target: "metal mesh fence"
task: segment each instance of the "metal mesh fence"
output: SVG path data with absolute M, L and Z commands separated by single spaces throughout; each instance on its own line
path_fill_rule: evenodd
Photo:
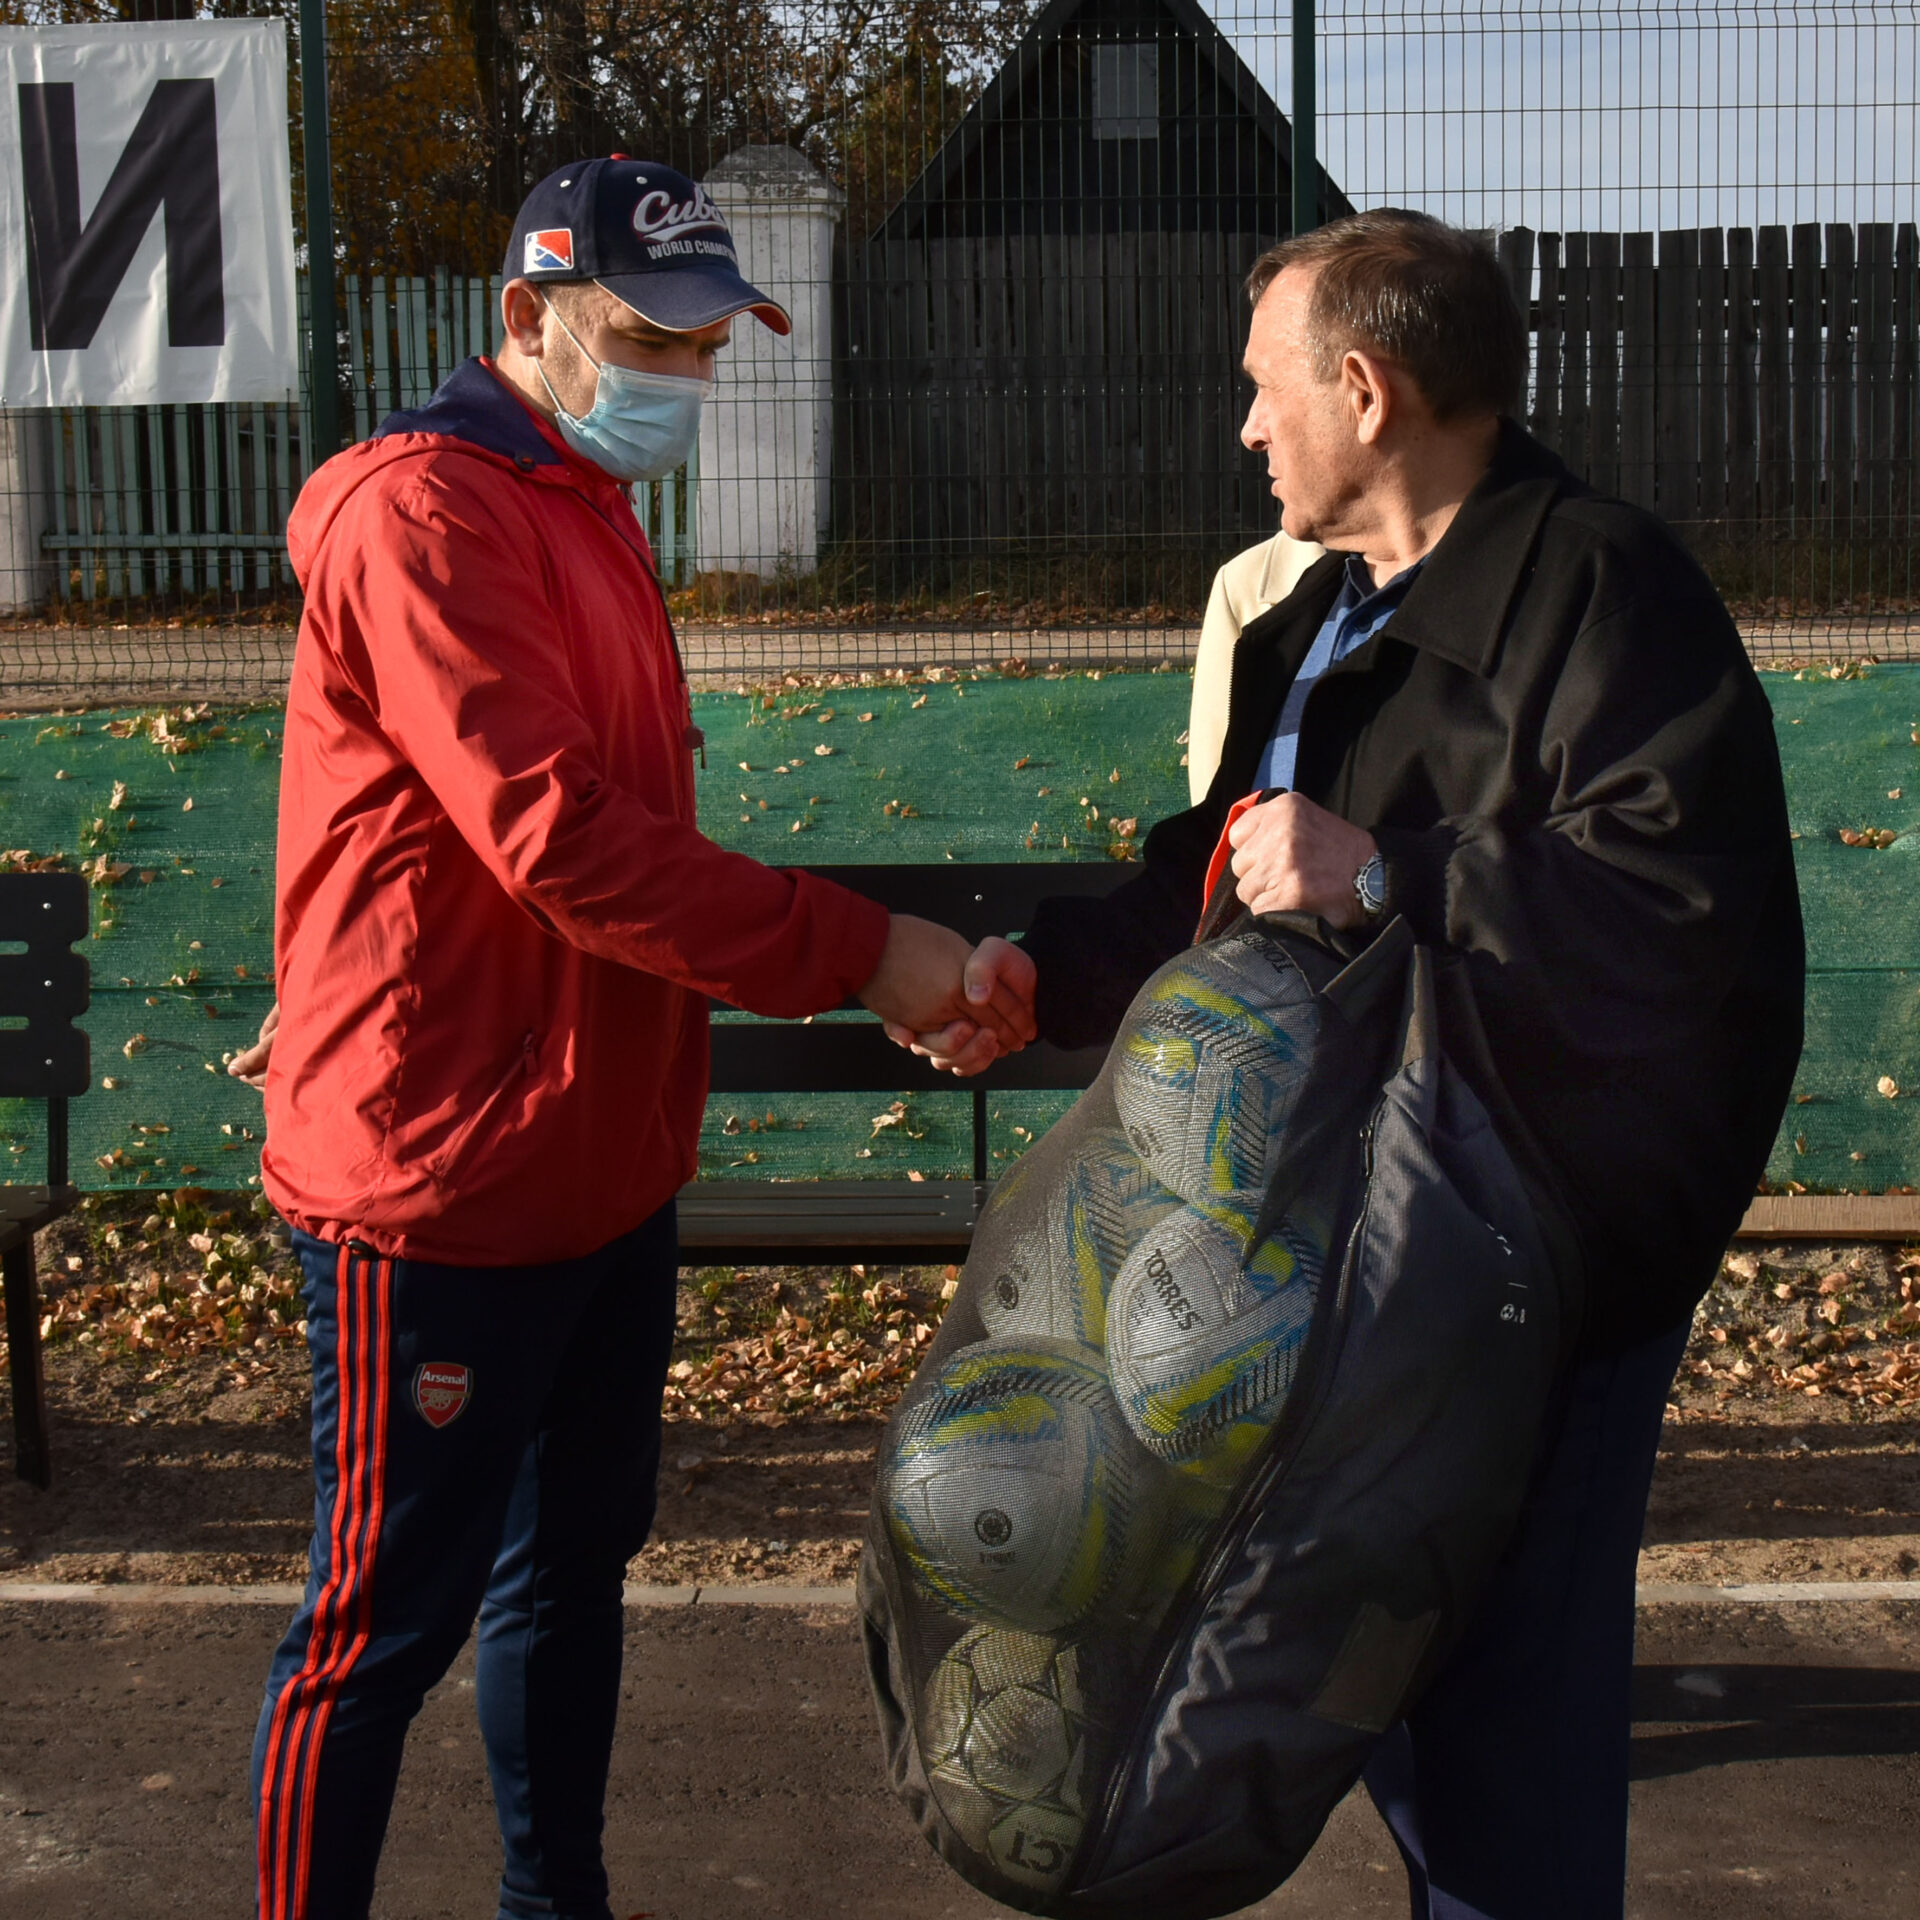
M 1177 660 L 1191 653 L 1213 569 L 1275 524 L 1261 464 L 1239 446 L 1245 269 L 1292 225 L 1292 9 L 1275 0 L 744 0 L 335 0 L 327 9 L 341 432 L 360 438 L 492 341 L 504 240 L 526 187 L 566 159 L 613 149 L 670 162 L 704 181 L 735 227 L 746 271 L 794 311 L 790 341 L 742 321 L 693 461 L 640 498 L 693 667 L 717 675 L 1001 658 Z M 1496 233 L 1535 343 L 1528 423 L 1597 485 L 1655 507 L 1694 544 L 1761 655 L 1920 654 L 1913 547 L 1920 263 L 1913 218 L 1920 17 L 1916 0 L 1708 6 L 1326 0 L 1316 33 L 1318 206 L 1412 205 Z M 156 694 L 250 698 L 283 686 L 299 604 L 282 547 L 286 512 L 318 451 L 306 391 L 284 406 L 18 411 L 0 416 L 0 696 L 13 704 Z M 16 4 L 0 22 L 154 16 L 179 4 Z M 221 0 L 217 13 L 297 15 L 297 0 Z M 292 81 L 297 229 L 302 245 L 297 35 Z

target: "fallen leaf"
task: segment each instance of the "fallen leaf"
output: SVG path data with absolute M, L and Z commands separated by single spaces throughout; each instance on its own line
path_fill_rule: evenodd
M 858 717 L 859 723 L 867 723 L 872 721 L 874 717 L 873 713 L 870 711 L 861 713 Z
M 1902 798 L 1902 789 L 1897 787 L 1888 791 L 1887 797 L 1891 800 L 1898 800 Z
M 1121 772 L 1116 768 L 1110 772 L 1108 778 L 1110 784 L 1118 784 L 1121 779 Z
M 1890 1099 L 1899 1099 L 1901 1092 L 1899 1085 L 1891 1075 L 1882 1074 L 1876 1083 L 1877 1091 L 1884 1097 Z
M 824 757 L 832 755 L 837 750 L 830 744 L 823 742 L 814 748 L 815 757 Z
M 112 788 L 112 792 L 108 804 L 109 810 L 119 810 L 124 806 L 128 792 L 126 783 L 121 781 L 115 781 Z
M 134 1035 L 125 1042 L 122 1050 L 124 1055 L 130 1058 L 146 1050 L 149 1041 L 143 1032 Z
M 1031 762 L 1030 756 L 1023 756 L 1014 763 L 1013 771 L 1023 771 L 1030 766 Z
M 182 802 L 182 811 L 192 811 L 194 807 L 194 803 L 193 798 L 189 797 Z
M 109 1091 L 116 1090 L 120 1084 L 114 1076 L 104 1076 L 101 1082 L 102 1088 Z
M 925 706 L 927 702 L 928 696 L 923 693 L 910 703 L 912 708 L 917 709 Z

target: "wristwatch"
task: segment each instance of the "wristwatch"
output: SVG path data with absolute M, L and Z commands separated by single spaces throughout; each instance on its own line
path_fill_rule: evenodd
M 1368 920 L 1378 919 L 1385 909 L 1387 902 L 1387 879 L 1383 861 L 1379 851 L 1374 851 L 1356 872 L 1353 883 L 1355 895 L 1364 914 Z

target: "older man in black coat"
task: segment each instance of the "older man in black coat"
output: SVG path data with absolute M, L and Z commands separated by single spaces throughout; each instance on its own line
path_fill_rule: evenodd
M 1144 978 L 1192 938 L 1206 867 L 1236 799 L 1281 788 L 1230 828 L 1239 896 L 1255 910 L 1306 910 L 1348 929 L 1400 913 L 1435 953 L 1447 1043 L 1579 1248 L 1587 1316 L 1518 1536 L 1467 1641 L 1367 1773 L 1408 1865 L 1416 1917 L 1619 1916 L 1623 1902 L 1634 1567 L 1662 1411 L 1690 1318 L 1763 1167 L 1800 1053 L 1804 954 L 1782 783 L 1769 709 L 1729 617 L 1694 560 L 1654 516 L 1594 493 L 1511 420 L 1525 380 L 1526 334 L 1489 247 L 1424 216 L 1388 211 L 1359 215 L 1276 247 L 1255 266 L 1246 368 L 1258 390 L 1242 437 L 1266 456 L 1286 532 L 1331 551 L 1239 640 L 1221 770 L 1202 804 L 1154 828 L 1141 875 L 1101 903 L 1049 902 L 1018 947 L 998 942 L 984 958 L 1036 1004 L 1041 1034 L 1067 1046 L 1107 1039 Z M 923 1039 L 922 1049 L 967 1070 L 992 1049 L 963 1026 Z

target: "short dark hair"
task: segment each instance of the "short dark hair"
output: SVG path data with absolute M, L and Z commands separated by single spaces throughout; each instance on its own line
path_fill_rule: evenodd
M 1283 269 L 1299 265 L 1316 271 L 1307 322 L 1316 376 L 1331 380 L 1344 353 L 1356 347 L 1403 367 L 1440 421 L 1476 413 L 1516 412 L 1524 395 L 1528 361 L 1526 326 L 1493 248 L 1486 239 L 1414 210 L 1382 208 L 1351 215 L 1280 243 L 1260 255 L 1246 281 L 1250 302 L 1256 306 Z

